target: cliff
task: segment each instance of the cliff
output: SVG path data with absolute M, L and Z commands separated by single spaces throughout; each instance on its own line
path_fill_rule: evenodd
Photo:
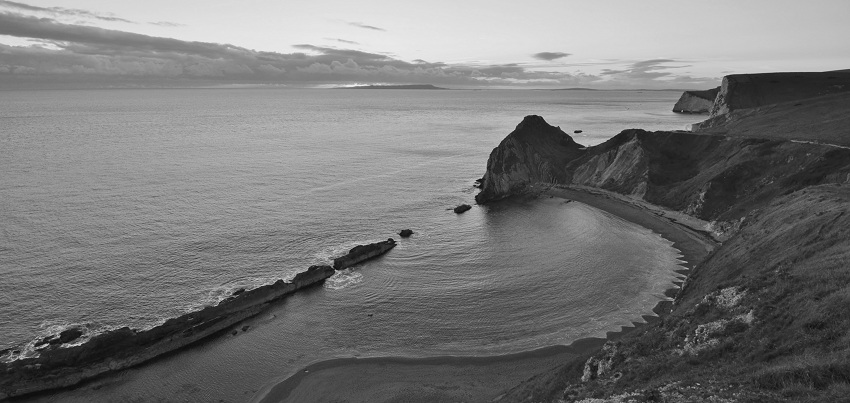
M 475 198 L 477 203 L 483 203 L 510 195 L 531 190 L 538 184 L 555 183 L 563 183 L 568 174 L 564 169 L 565 164 L 583 153 L 583 148 L 558 127 L 550 126 L 541 116 L 531 115 L 526 117 L 517 126 L 491 153 L 487 163 L 487 170 L 481 182 L 481 191 Z
M 781 73 L 734 75 L 724 77 L 722 85 L 708 119 L 692 126 L 694 132 L 722 134 L 733 137 L 757 137 L 822 142 L 850 146 L 850 134 L 849 130 L 850 116 L 845 112 L 850 109 L 850 74 L 846 71 L 816 73 Z
M 476 198 L 479 204 L 553 185 L 579 185 L 599 188 L 623 194 L 674 210 L 681 211 L 707 221 L 731 222 L 739 219 L 753 209 L 760 208 L 774 198 L 816 184 L 829 183 L 844 184 L 850 177 L 850 150 L 827 145 L 799 143 L 788 141 L 732 137 L 681 132 L 649 132 L 637 129 L 626 130 L 602 144 L 582 150 L 569 149 L 563 156 L 551 153 L 565 141 L 559 136 L 545 135 L 533 137 L 537 133 L 550 133 L 557 128 L 542 131 L 539 126 L 536 132 L 526 132 L 527 137 L 514 137 L 509 141 L 504 141 L 491 154 L 481 193 Z M 544 166 L 546 175 L 535 174 Z
M 701 91 L 685 91 L 673 107 L 673 112 L 682 113 L 709 113 L 713 106 L 716 97 L 720 90 L 720 86 L 713 89 Z
M 749 126 L 759 130 L 747 133 L 624 131 L 603 144 L 566 156 L 547 156 L 551 169 L 561 173 L 554 185 L 600 188 L 709 221 L 706 229 L 725 241 L 703 261 L 696 263 L 676 297 L 672 309 L 654 321 L 607 343 L 600 351 L 545 372 L 507 391 L 499 402 L 633 402 L 843 401 L 850 386 L 850 296 L 846 290 L 850 280 L 850 169 L 850 149 L 825 143 L 834 133 L 813 130 L 804 141 L 779 138 L 759 126 Z M 723 102 L 733 115 L 741 106 L 753 113 L 737 117 L 741 126 L 764 120 L 771 104 L 752 106 L 806 95 L 804 102 L 816 100 L 820 110 L 837 115 L 846 114 L 845 93 L 818 95 L 823 86 L 798 91 L 780 85 L 765 92 L 759 86 L 785 74 L 743 85 L 737 76 L 725 81 Z M 519 188 L 508 182 L 490 190 L 486 201 L 523 193 L 533 185 L 553 185 L 552 181 L 537 184 L 522 180 Z M 487 167 L 511 166 L 514 171 L 522 171 L 521 165 L 539 166 L 539 161 L 492 160 L 494 155 L 515 155 L 508 150 L 493 151 Z M 540 139 L 534 144 L 502 144 L 498 147 L 521 147 L 524 155 L 539 155 L 535 149 L 550 147 Z M 758 90 L 759 96 L 735 93 L 744 89 Z

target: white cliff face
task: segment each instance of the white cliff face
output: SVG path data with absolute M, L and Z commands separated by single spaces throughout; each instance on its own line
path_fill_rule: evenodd
M 674 106 L 672 111 L 679 113 L 709 113 L 713 106 L 716 98 L 720 90 L 720 87 L 704 91 L 685 91 Z
M 572 180 L 573 184 L 616 190 L 620 193 L 642 199 L 646 192 L 649 169 L 648 159 L 636 135 L 623 145 L 592 157 L 585 163 L 575 168 Z

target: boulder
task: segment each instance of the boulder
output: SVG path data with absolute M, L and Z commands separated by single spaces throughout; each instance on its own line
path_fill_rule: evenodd
M 454 212 L 458 214 L 461 214 L 471 209 L 471 206 L 467 204 L 461 204 L 453 209 Z
M 412 230 L 408 229 L 404 229 L 399 232 L 399 235 L 404 238 L 410 237 L 414 232 Z

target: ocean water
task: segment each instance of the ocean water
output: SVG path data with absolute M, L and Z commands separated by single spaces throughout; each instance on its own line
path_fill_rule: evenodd
M 537 114 L 571 134 L 581 144 L 595 145 L 627 128 L 682 129 L 700 118 L 669 112 L 679 92 L 551 91 L 455 91 L 256 89 L 177 89 L 165 90 L 42 91 L 0 92 L 0 349 L 17 346 L 28 356 L 34 340 L 70 326 L 84 326 L 89 335 L 119 326 L 147 327 L 218 300 L 233 290 L 286 279 L 310 265 L 327 262 L 356 244 L 394 237 L 400 229 L 411 228 L 416 233 L 384 257 L 335 275 L 322 287 L 297 294 L 248 322 L 250 329 L 235 336 L 226 335 L 135 369 L 126 370 L 77 389 L 38 397 L 42 400 L 83 401 L 246 401 L 263 386 L 286 377 L 309 363 L 333 358 L 377 356 L 492 355 L 523 351 L 605 334 L 648 314 L 674 279 L 679 252 L 657 234 L 580 203 L 557 199 L 517 200 L 476 207 L 461 216 L 447 210 L 461 203 L 473 204 L 473 181 L 482 176 L 489 153 L 527 114 Z

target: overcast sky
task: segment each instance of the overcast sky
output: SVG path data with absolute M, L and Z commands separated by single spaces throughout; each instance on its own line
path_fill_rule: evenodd
M 150 0 L 141 1 L 89 0 L 0 0 L 0 88 L 22 88 L 130 86 L 250 85 L 325 86 L 360 84 L 425 83 L 453 87 L 480 87 L 707 88 L 717 85 L 724 74 L 778 71 L 824 71 L 850 68 L 850 0 L 714 0 L 710 1 L 654 0 L 535 0 L 515 1 L 451 0 L 409 1 L 393 0 L 244 0 L 240 1 Z

